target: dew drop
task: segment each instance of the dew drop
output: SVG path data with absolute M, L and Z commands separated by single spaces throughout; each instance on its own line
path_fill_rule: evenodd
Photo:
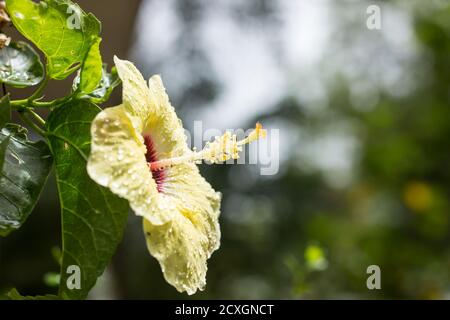
M 18 18 L 19 19 L 24 19 L 25 18 L 23 14 L 19 12 L 14 12 L 14 16 Z

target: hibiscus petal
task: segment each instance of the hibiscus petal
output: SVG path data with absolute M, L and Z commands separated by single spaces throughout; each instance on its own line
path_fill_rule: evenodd
M 114 60 L 119 76 L 122 81 L 123 89 L 123 93 L 122 102 L 127 112 L 134 118 L 132 123 L 137 123 L 136 130 L 140 132 L 149 115 L 150 109 L 151 111 L 149 90 L 147 84 L 139 70 L 130 61 L 118 59 L 115 55 Z
M 178 118 L 173 107 L 170 102 L 160 76 L 156 75 L 149 79 L 149 87 L 151 103 L 151 107 L 149 116 L 144 128 L 144 134 L 149 134 L 155 143 L 157 155 L 159 159 L 165 159 L 183 155 L 191 151 L 188 147 L 186 141 L 186 136 L 182 125 L 182 121 Z
M 179 213 L 190 220 L 192 224 L 196 227 L 197 231 L 207 236 L 209 242 L 207 250 L 211 253 L 220 247 L 220 229 L 218 221 L 220 211 L 221 193 L 215 191 L 211 186 L 200 174 L 198 168 L 195 164 L 190 163 L 188 164 L 182 164 L 166 169 L 166 175 L 164 185 L 164 193 L 176 207 Z
M 221 197 L 200 174 L 196 164 L 186 163 L 164 169 L 164 176 L 163 188 L 164 200 L 176 206 L 173 221 L 163 226 L 155 226 L 144 220 L 144 228 L 150 253 L 159 261 L 166 280 L 181 292 L 185 291 L 189 294 L 195 293 L 197 289 L 202 290 L 206 282 L 207 260 L 220 244 L 220 228 L 218 222 Z M 157 156 L 160 159 L 174 158 L 191 152 L 186 143 L 186 137 L 181 123 L 171 105 L 160 76 L 155 75 L 149 81 L 150 96 L 153 108 L 144 129 L 145 134 L 149 134 L 153 138 Z
M 146 234 L 147 244 L 149 251 L 160 263 L 165 279 L 179 291 L 194 294 L 198 289 L 202 291 L 206 283 L 207 261 L 220 244 L 220 230 L 218 222 L 220 203 L 221 198 L 220 193 L 215 192 L 199 173 L 195 165 L 181 165 L 170 169 L 168 173 L 168 180 L 165 185 L 165 193 L 171 202 L 176 204 L 176 212 L 173 219 L 165 225 L 155 226 L 144 219 L 144 230 Z
M 142 137 L 135 129 L 123 105 L 108 108 L 100 112 L 93 121 L 91 128 L 92 141 L 91 146 L 91 152 L 87 166 L 87 171 L 91 178 L 99 184 L 106 187 L 119 196 L 128 200 L 131 207 L 137 215 L 144 217 L 154 224 L 162 224 L 171 219 L 170 211 L 164 211 L 165 204 L 157 190 L 156 184 L 148 167 L 145 156 L 146 150 Z

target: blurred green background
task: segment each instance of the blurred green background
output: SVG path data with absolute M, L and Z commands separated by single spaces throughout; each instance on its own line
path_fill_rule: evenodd
M 221 223 L 222 245 L 209 261 L 206 290 L 189 298 L 256 299 L 265 298 L 302 299 L 354 298 L 361 299 L 450 299 L 450 1 L 361 1 L 241 0 L 227 1 L 175 0 L 119 1 L 103 0 L 93 3 L 78 1 L 83 8 L 96 14 L 103 22 L 103 50 L 108 61 L 114 53 L 133 60 L 147 77 L 157 72 L 162 75 L 172 101 L 186 128 L 192 130 L 194 120 L 202 120 L 204 129 L 250 128 L 259 120 L 268 128 L 280 130 L 280 140 L 272 156 L 279 157 L 279 173 L 263 177 L 257 165 L 201 166 L 201 170 L 216 190 L 223 192 Z M 60 243 L 59 210 L 55 185 L 51 180 L 37 207 L 24 226 L 0 242 L 0 290 L 14 286 L 23 294 L 42 294 L 55 291 L 52 272 L 59 272 L 54 256 Z M 165 283 L 156 260 L 147 253 L 140 219 L 131 214 L 125 236 L 111 264 L 90 295 L 92 299 L 188 298 Z M 367 290 L 367 266 L 376 264 L 381 268 L 381 290 Z M 373 4 L 381 9 L 381 30 L 369 30 L 366 25 L 368 6 Z M 66 92 L 59 83 L 50 94 L 60 96 Z M 110 105 L 119 101 L 119 89 Z

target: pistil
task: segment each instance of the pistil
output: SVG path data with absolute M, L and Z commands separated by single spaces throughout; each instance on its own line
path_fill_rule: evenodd
M 204 160 L 214 163 L 219 163 L 224 162 L 230 159 L 239 159 L 239 152 L 242 151 L 242 146 L 248 144 L 266 136 L 266 130 L 263 129 L 261 124 L 257 123 L 255 128 L 244 140 L 237 141 L 236 136 L 228 132 L 221 136 L 216 137 L 213 142 L 208 142 L 202 150 L 198 152 L 194 151 L 182 156 L 165 159 L 156 160 L 156 156 L 154 161 L 148 161 L 149 169 L 153 172 L 163 172 L 164 169 L 167 168 L 184 163 L 197 163 Z

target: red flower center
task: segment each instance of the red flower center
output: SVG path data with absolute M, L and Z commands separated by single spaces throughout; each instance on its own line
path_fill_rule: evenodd
M 152 170 L 150 168 L 151 168 L 150 164 L 154 162 L 158 161 L 157 153 L 152 139 L 151 139 L 150 135 L 143 135 L 144 141 L 144 143 L 147 149 L 146 156 L 146 161 L 148 162 L 152 175 L 152 176 L 156 183 L 158 192 L 163 192 L 163 183 L 166 177 L 164 169 L 156 170 Z

